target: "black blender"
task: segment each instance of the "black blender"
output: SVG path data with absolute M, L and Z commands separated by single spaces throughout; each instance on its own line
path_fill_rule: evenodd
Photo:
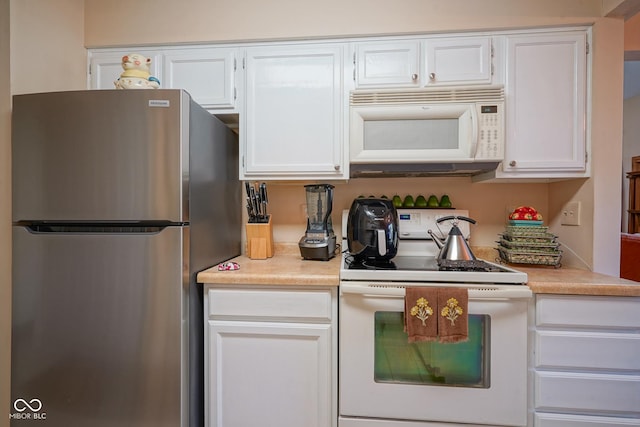
M 307 217 L 308 215 L 306 234 L 299 240 L 299 245 L 301 256 L 307 260 L 329 260 L 335 256 L 336 248 L 336 237 L 332 225 L 331 217 L 334 186 L 329 184 L 315 184 L 311 185 L 305 185 L 307 208 Z

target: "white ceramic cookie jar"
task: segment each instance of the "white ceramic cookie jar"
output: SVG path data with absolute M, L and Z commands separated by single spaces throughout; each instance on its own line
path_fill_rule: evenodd
M 134 53 L 122 57 L 122 65 L 123 71 L 118 79 L 114 83 L 116 89 L 156 89 L 161 85 L 157 78 L 150 75 L 150 69 L 151 59 L 143 55 Z

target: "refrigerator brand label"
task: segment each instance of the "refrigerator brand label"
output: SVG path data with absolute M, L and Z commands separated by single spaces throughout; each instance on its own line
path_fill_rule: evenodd
M 149 107 L 170 107 L 170 101 L 168 100 L 149 100 L 148 103 L 149 103 Z

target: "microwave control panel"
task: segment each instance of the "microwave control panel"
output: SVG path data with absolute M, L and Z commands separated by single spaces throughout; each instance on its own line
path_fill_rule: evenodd
M 504 157 L 504 102 L 497 102 L 495 103 L 480 103 L 476 105 L 478 121 L 478 143 L 475 156 L 476 160 L 481 160 L 485 159 L 490 160 L 497 159 L 502 160 Z

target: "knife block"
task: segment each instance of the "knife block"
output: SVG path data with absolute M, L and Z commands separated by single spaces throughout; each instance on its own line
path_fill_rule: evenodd
M 269 214 L 267 223 L 246 223 L 246 255 L 252 259 L 265 259 L 273 257 L 274 252 L 273 231 L 272 226 L 271 217 Z

